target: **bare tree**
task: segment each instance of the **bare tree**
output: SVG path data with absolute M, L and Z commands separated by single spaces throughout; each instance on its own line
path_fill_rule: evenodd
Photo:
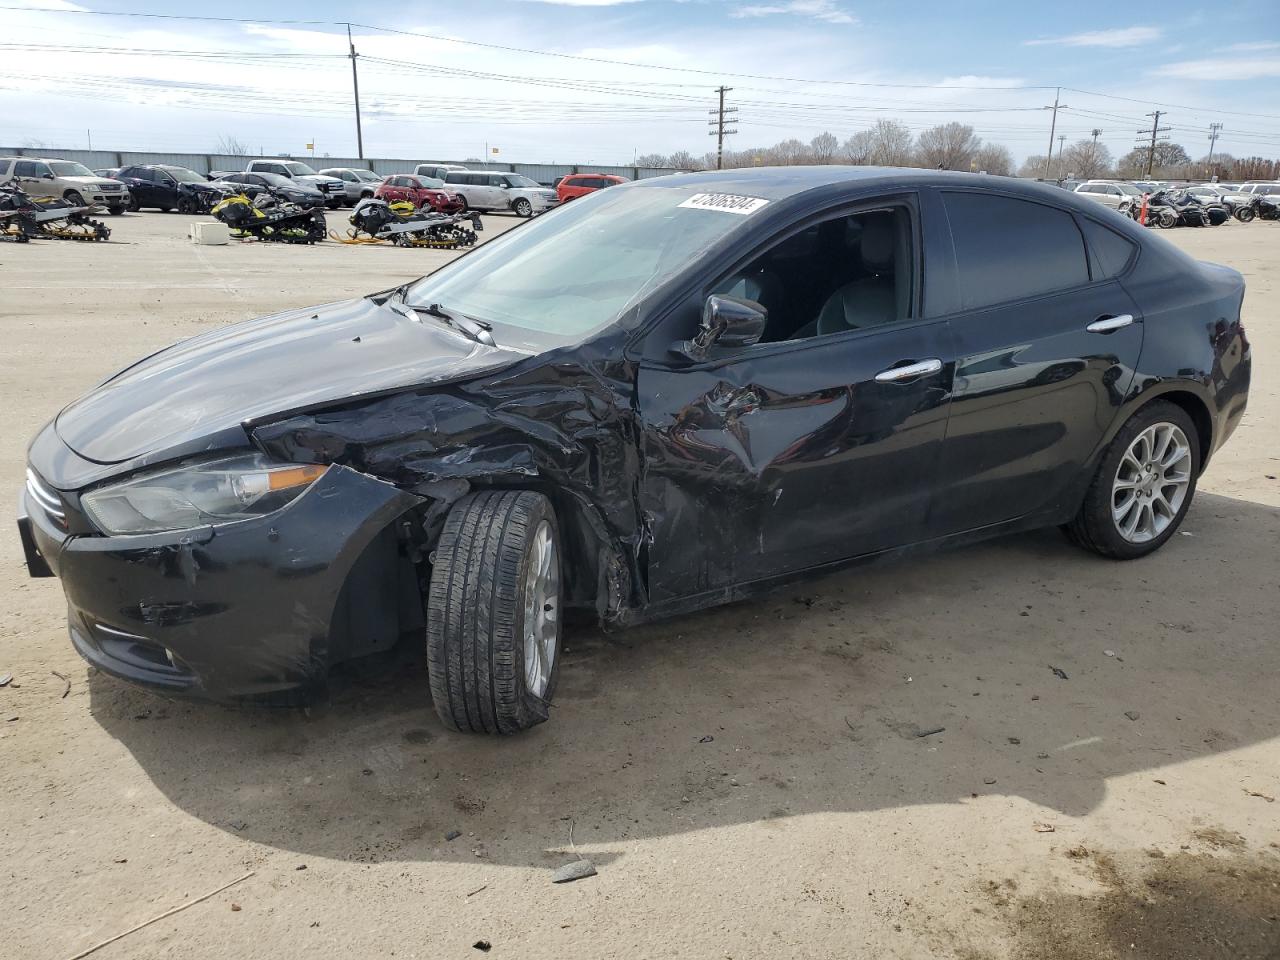
M 969 170 L 974 161 L 975 155 L 983 142 L 976 136 L 972 127 L 955 121 L 923 131 L 917 140 L 917 162 L 923 167 L 956 170 Z
M 230 134 L 221 134 L 213 149 L 213 153 L 229 156 L 250 156 L 249 147 Z
M 1083 179 L 1106 177 L 1111 173 L 1113 164 L 1110 151 L 1105 145 L 1089 139 L 1083 139 L 1067 147 L 1062 153 L 1059 166 L 1062 171 L 1070 176 Z
M 986 143 L 976 153 L 974 157 L 974 164 L 977 171 L 982 172 L 995 176 L 1013 176 L 1013 158 L 1009 150 L 1002 145 L 991 143 Z
M 1024 178 L 1035 179 L 1042 176 L 1046 165 L 1046 157 L 1043 155 L 1032 155 L 1027 157 L 1023 164 L 1019 167 L 1017 175 Z
M 1152 175 L 1162 176 L 1168 168 L 1174 168 L 1190 162 L 1190 157 L 1181 145 L 1168 141 L 1156 142 L 1152 165 Z M 1138 146 L 1122 157 L 1117 163 L 1117 170 L 1122 177 L 1140 177 L 1146 175 L 1148 159 L 1149 146 Z
M 686 150 L 681 150 L 671 155 L 668 159 L 669 166 L 682 170 L 696 170 L 703 165 Z
M 875 138 L 873 130 L 863 130 L 849 137 L 841 148 L 843 158 L 849 163 L 857 165 L 869 164 L 875 148 Z
M 809 145 L 809 151 L 814 164 L 832 164 L 839 146 L 839 139 L 829 132 L 823 132 L 813 138 Z
M 644 167 L 661 168 L 670 166 L 668 159 L 664 154 L 658 153 L 647 153 L 636 158 L 635 163 L 637 166 Z
M 910 130 L 900 121 L 880 119 L 870 131 L 872 148 L 869 163 L 881 166 L 906 166 L 912 164 L 912 136 Z

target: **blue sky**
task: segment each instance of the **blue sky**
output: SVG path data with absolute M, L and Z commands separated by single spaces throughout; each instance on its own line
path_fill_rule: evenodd
M 502 0 L 400 5 L 318 2 L 288 6 L 235 2 L 212 5 L 46 0 L 2 0 L 5 6 L 46 6 L 47 12 L 6 10 L 0 62 L 0 147 L 40 143 L 55 147 L 94 147 L 207 151 L 226 133 L 265 153 L 300 152 L 311 141 L 319 154 L 354 155 L 355 141 L 345 29 L 328 24 L 219 23 L 55 12 L 80 10 L 359 22 L 408 33 L 356 28 L 367 155 L 459 160 L 498 147 L 497 160 L 625 163 L 638 153 L 710 149 L 706 123 L 718 83 L 733 87 L 728 101 L 738 107 L 736 149 L 829 131 L 843 139 L 881 117 L 903 120 L 914 130 L 953 119 L 972 124 L 982 138 L 1007 145 L 1018 159 L 1047 149 L 1052 91 L 1030 87 L 1064 85 L 1058 131 L 1075 141 L 1096 128 L 1116 156 L 1128 151 L 1151 109 L 1166 109 L 1173 136 L 1196 157 L 1206 152 L 1208 123 L 1224 123 L 1219 149 L 1238 155 L 1280 155 L 1280 22 L 1274 1 L 1244 0 L 1226 9 L 1176 2 L 1122 12 L 1116 3 L 890 3 L 883 0 Z

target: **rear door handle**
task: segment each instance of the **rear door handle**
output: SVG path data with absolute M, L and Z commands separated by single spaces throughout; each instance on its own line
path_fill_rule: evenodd
M 883 383 L 892 383 L 905 381 L 940 372 L 943 366 L 942 361 L 936 357 L 906 365 L 893 367 L 882 371 L 875 375 L 875 381 Z
M 1114 316 L 1102 317 L 1087 325 L 1086 330 L 1093 333 L 1108 333 L 1135 323 L 1133 315 L 1128 314 Z

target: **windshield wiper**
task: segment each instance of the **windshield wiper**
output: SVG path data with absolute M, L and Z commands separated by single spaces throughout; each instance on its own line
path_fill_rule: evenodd
M 424 313 L 442 320 L 447 324 L 475 341 L 488 346 L 496 346 L 495 342 L 491 334 L 492 326 L 485 321 L 447 310 L 440 303 L 433 303 L 426 306 L 411 306 L 415 312 Z

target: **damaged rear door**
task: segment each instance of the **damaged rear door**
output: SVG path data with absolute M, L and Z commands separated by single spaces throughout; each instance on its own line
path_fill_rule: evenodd
M 708 293 L 727 293 L 760 303 L 770 312 L 763 341 L 695 363 L 681 357 L 642 364 L 637 381 L 645 457 L 640 493 L 651 531 L 647 570 L 651 603 L 708 594 L 924 539 L 948 412 L 952 367 L 949 329 L 944 321 L 921 319 L 918 219 L 914 202 L 898 199 L 891 203 L 864 205 L 808 223 L 696 293 L 691 306 L 697 307 Z

